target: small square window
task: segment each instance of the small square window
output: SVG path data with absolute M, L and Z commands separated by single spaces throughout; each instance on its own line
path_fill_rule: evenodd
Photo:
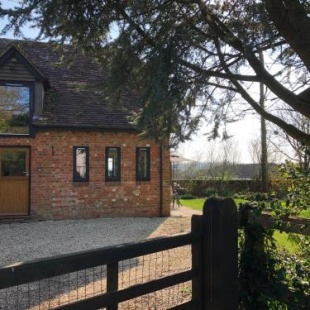
M 105 161 L 105 177 L 106 181 L 120 181 L 120 148 L 118 147 L 108 147 L 106 148 Z
M 73 174 L 73 181 L 76 182 L 87 182 L 89 179 L 89 148 L 87 147 L 81 147 L 75 146 L 73 150 L 74 150 L 73 155 L 73 164 L 74 169 Z
M 137 181 L 149 181 L 150 179 L 150 148 L 146 147 L 138 147 L 136 150 L 136 177 Z

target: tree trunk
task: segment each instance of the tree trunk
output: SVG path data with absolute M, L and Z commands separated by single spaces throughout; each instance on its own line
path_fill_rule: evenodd
M 269 190 L 269 182 L 268 161 L 267 140 L 267 138 L 266 121 L 264 117 L 261 116 L 261 167 L 262 187 L 262 191 L 264 192 L 268 192 Z M 264 108 L 265 110 L 265 101 L 264 86 L 261 82 L 260 85 L 260 104 L 263 110 Z M 264 61 L 262 52 L 260 52 L 259 55 L 260 60 L 263 64 Z

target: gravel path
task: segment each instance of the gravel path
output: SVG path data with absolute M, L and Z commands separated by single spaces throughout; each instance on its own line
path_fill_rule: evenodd
M 49 221 L 0 223 L 0 266 L 21 261 L 25 261 L 57 255 L 71 253 L 79 251 L 137 241 L 160 236 L 164 236 L 188 232 L 190 229 L 190 216 L 199 212 L 183 207 L 171 211 L 171 217 L 167 218 L 105 218 L 85 220 L 75 220 Z

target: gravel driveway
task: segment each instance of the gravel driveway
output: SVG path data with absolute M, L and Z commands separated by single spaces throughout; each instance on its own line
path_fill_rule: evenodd
M 57 255 L 71 253 L 79 251 L 97 248 L 142 240 L 149 238 L 187 232 L 190 230 L 190 217 L 194 212 L 186 208 L 182 207 L 172 211 L 172 216 L 169 218 L 105 218 L 85 220 L 42 221 L 17 223 L 19 222 L 7 223 L 0 223 L 0 266 L 21 261 L 25 261 Z

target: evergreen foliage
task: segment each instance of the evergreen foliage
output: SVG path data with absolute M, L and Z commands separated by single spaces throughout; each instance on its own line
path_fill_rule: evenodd
M 310 134 L 288 122 L 274 111 L 275 103 L 281 103 L 284 110 L 293 110 L 309 119 L 310 113 L 309 71 L 310 67 L 310 33 L 309 2 L 300 0 L 231 0 L 227 1 L 177 0 L 173 1 L 161 0 L 130 1 L 94 0 L 24 0 L 13 9 L 0 9 L 0 17 L 7 17 L 9 21 L 4 31 L 13 30 L 16 35 L 21 33 L 23 25 L 30 24 L 40 29 L 39 37 L 62 43 L 69 43 L 96 54 L 97 60 L 103 64 L 108 64 L 106 81 L 103 91 L 112 104 L 119 101 L 127 90 L 138 92 L 144 103 L 144 108 L 132 117 L 132 122 L 146 134 L 160 141 L 170 133 L 174 133 L 176 143 L 189 138 L 191 133 L 199 127 L 199 120 L 203 119 L 214 124 L 210 137 L 228 137 L 226 130 L 221 131 L 221 124 L 243 117 L 247 110 L 253 110 L 285 131 L 288 135 L 310 145 Z M 267 90 L 269 101 L 265 108 L 261 107 L 253 91 L 261 82 Z M 260 61 L 259 52 L 264 52 L 265 62 Z

